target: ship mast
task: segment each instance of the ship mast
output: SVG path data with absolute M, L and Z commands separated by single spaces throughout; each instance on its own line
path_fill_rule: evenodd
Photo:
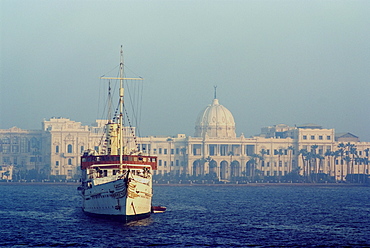
M 124 66 L 123 51 L 123 47 L 121 44 L 120 57 L 120 74 L 119 78 L 111 77 L 101 77 L 101 79 L 113 79 L 120 80 L 119 99 L 119 112 L 118 131 L 119 147 L 118 149 L 120 161 L 120 170 L 122 170 L 123 162 L 123 156 L 124 148 L 123 150 L 124 142 L 124 137 L 123 139 L 124 133 L 123 117 L 124 97 L 124 80 L 143 80 L 143 78 L 125 78 L 124 75 Z
M 120 111 L 119 116 L 119 142 L 120 146 L 119 150 L 120 162 L 120 170 L 122 169 L 123 157 L 123 104 L 124 98 L 123 100 L 124 95 L 123 80 L 123 49 L 121 44 L 120 57 L 120 80 L 119 99 L 119 107 Z

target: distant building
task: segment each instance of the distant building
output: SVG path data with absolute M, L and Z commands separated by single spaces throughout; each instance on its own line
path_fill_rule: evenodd
M 9 180 L 13 180 L 13 167 L 12 165 L 8 165 L 6 166 L 0 166 L 0 180 L 4 180 L 8 181 Z
M 12 168 L 14 172 L 11 176 L 12 178 L 17 177 L 26 177 L 31 171 L 35 174 L 40 173 L 47 173 L 48 168 L 46 159 L 45 158 L 45 144 L 43 132 L 40 130 L 23 130 L 17 127 L 13 127 L 9 129 L 0 129 L 0 166 L 3 168 Z
M 125 127 L 125 152 L 135 151 L 158 156 L 158 170 L 153 172 L 157 178 L 166 177 L 215 179 L 221 181 L 281 181 L 293 175 L 300 175 L 312 181 L 328 180 L 335 181 L 345 181 L 347 175 L 369 175 L 369 158 L 370 142 L 360 142 L 358 137 L 350 133 L 336 134 L 334 129 L 327 129 L 315 124 L 308 124 L 292 127 L 282 124 L 262 128 L 261 133 L 252 137 L 236 136 L 236 125 L 232 113 L 215 98 L 210 105 L 206 106 L 198 115 L 195 124 L 195 131 L 194 136 L 187 136 L 183 134 L 178 134 L 174 136 L 160 136 L 134 137 L 135 128 Z M 10 129 L 0 130 L 0 158 L 2 179 L 8 175 L 9 168 L 13 169 L 10 177 L 14 180 L 20 180 L 39 176 L 50 180 L 79 179 L 80 155 L 87 149 L 94 150 L 98 153 L 105 153 L 106 143 L 104 137 L 106 120 L 98 120 L 92 126 L 86 126 L 66 118 L 54 117 L 42 122 L 42 130 L 24 130 L 14 127 Z

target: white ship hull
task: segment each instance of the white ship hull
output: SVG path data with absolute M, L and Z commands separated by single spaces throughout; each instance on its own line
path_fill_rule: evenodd
M 86 214 L 94 216 L 126 221 L 143 218 L 149 216 L 151 212 L 152 190 L 152 182 L 151 177 L 145 178 L 138 176 L 132 175 L 127 178 L 123 178 L 121 179 L 113 177 L 98 178 L 94 179 L 91 186 L 82 191 L 83 210 Z

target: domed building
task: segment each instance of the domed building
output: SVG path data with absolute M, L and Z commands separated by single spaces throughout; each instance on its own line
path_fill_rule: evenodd
M 235 127 L 235 123 L 234 118 L 231 112 L 225 107 L 219 103 L 218 99 L 214 98 L 211 105 L 209 105 L 199 113 L 195 125 L 195 132 L 194 136 L 197 137 L 207 137 L 205 136 L 216 138 L 236 138 Z

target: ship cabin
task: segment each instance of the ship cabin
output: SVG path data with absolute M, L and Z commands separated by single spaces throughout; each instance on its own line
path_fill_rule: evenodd
M 81 169 L 84 170 L 93 166 L 95 167 L 100 165 L 103 167 L 107 167 L 111 166 L 113 168 L 119 168 L 120 164 L 120 155 L 94 155 L 84 154 L 81 158 Z M 131 169 L 142 167 L 142 168 L 150 166 L 152 170 L 157 170 L 157 157 L 153 156 L 133 155 L 123 155 L 122 160 L 123 164 L 121 165 L 125 168 Z
M 153 156 L 133 155 L 122 155 L 122 164 L 120 164 L 120 155 L 92 155 L 85 153 L 81 158 L 81 170 L 85 171 L 84 175 L 89 175 L 89 178 L 101 178 L 123 174 L 129 169 L 133 174 L 140 174 L 149 171 L 149 167 L 152 171 L 157 169 L 157 157 Z

